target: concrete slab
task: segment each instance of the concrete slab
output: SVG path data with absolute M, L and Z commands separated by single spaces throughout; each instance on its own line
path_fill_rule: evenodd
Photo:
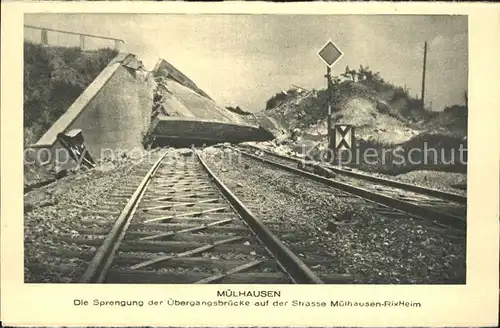
M 95 160 L 105 157 L 116 157 L 126 152 L 144 151 L 144 140 L 154 139 L 157 145 L 172 145 L 211 144 L 221 142 L 233 142 L 271 140 L 275 137 L 264 128 L 248 125 L 242 117 L 218 105 L 203 92 L 190 80 L 162 59 L 152 73 L 145 72 L 143 64 L 132 54 L 119 54 L 100 74 L 82 94 L 27 153 L 39 163 L 55 164 L 62 168 L 68 168 L 77 164 L 70 160 L 56 135 L 80 128 L 83 135 L 85 146 Z M 162 79 L 163 97 L 161 101 L 163 115 L 158 116 L 151 122 L 153 104 L 154 90 L 159 87 L 152 76 L 156 75 Z
M 185 146 L 204 144 L 208 145 L 216 143 L 226 142 L 237 143 L 245 141 L 262 141 L 274 139 L 274 136 L 268 131 L 262 128 L 248 125 L 217 121 L 218 120 L 205 120 L 197 118 L 175 117 L 171 117 L 159 116 L 152 121 L 150 134 L 155 140 L 154 145 L 158 146 L 162 145 Z
M 158 83 L 157 92 L 161 93 L 161 114 L 154 119 L 149 130 L 148 136 L 155 140 L 153 146 L 169 145 L 174 146 L 185 146 L 223 142 L 261 141 L 274 139 L 272 132 L 261 127 L 250 125 L 243 115 L 237 114 L 223 107 L 219 106 L 216 102 L 204 95 L 194 83 L 166 61 L 160 59 L 153 73 Z
M 159 59 L 152 72 L 154 77 L 167 77 L 179 83 L 205 97 L 211 99 L 209 95 L 202 90 L 190 79 L 170 63 L 163 59 Z
M 166 106 L 166 111 L 172 110 L 178 112 L 181 117 L 195 117 L 204 120 L 216 120 L 222 122 L 241 124 L 245 124 L 244 120 L 237 115 L 226 109 L 218 105 L 212 100 L 201 95 L 187 87 L 173 80 L 167 79 L 165 82 L 168 91 L 182 106 L 176 107 L 174 106 L 170 107 Z

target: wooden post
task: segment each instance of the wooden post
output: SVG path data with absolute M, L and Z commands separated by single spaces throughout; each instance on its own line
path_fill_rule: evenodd
M 423 68 L 422 79 L 422 85 L 421 98 L 421 102 L 422 110 L 426 109 L 425 108 L 425 82 L 426 66 L 427 48 L 427 41 L 425 41 L 424 48 Z
M 48 44 L 48 39 L 47 30 L 43 29 L 41 29 L 41 41 L 42 45 L 43 45 L 47 46 Z
M 121 46 L 122 42 L 121 40 L 115 40 L 115 50 L 120 51 Z

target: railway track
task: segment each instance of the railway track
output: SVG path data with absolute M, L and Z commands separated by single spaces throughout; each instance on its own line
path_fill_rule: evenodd
M 328 168 L 335 173 L 342 175 L 377 183 L 379 185 L 385 185 L 432 196 L 440 199 L 452 201 L 461 204 L 467 204 L 467 198 L 461 195 L 425 187 L 413 184 L 410 184 L 359 172 L 354 172 L 347 168 L 340 168 L 339 166 L 335 166 L 328 163 L 324 163 L 323 166 Z M 302 161 L 302 159 L 292 157 L 275 153 L 259 147 L 251 145 L 239 145 L 238 147 L 252 151 L 257 151 L 262 152 L 262 154 L 281 162 L 291 164 L 296 164 Z
M 234 148 L 247 157 L 316 181 L 337 189 L 344 197 L 348 197 L 345 193 L 358 196 L 374 202 L 373 210 L 377 213 L 396 217 L 408 214 L 418 218 L 433 222 L 437 226 L 454 228 L 457 235 L 464 234 L 466 225 L 466 198 L 458 195 L 406 184 L 376 177 L 338 169 L 330 165 L 320 165 L 315 162 L 305 162 L 301 159 L 280 155 L 252 146 L 238 147 Z
M 294 283 L 309 284 L 332 283 L 354 283 L 357 277 L 347 274 L 340 274 L 324 269 L 332 260 L 326 255 L 302 259 L 293 252 L 217 178 L 195 150 L 183 155 L 163 153 L 149 169 L 136 188 L 129 187 L 113 196 L 124 198 L 133 192 L 111 229 L 87 229 L 85 237 L 80 236 L 79 244 L 86 243 L 99 247 L 79 282 L 84 283 L 164 283 L 168 284 L 183 283 L 270 283 L 279 284 Z M 312 249 L 293 249 L 306 254 Z M 310 268 L 324 268 L 319 270 Z

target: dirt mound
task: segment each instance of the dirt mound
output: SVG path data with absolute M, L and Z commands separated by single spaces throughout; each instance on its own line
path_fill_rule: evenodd
M 442 133 L 449 134 L 454 136 L 463 138 L 467 136 L 467 130 L 468 110 L 466 106 L 460 106 L 456 105 L 449 107 L 445 108 L 443 112 L 437 113 L 427 120 L 421 123 L 421 125 L 426 127 L 427 130 L 437 133 Z
M 411 97 L 406 89 L 391 84 L 378 77 L 377 79 L 354 81 L 350 80 L 342 81 L 334 76 L 330 106 L 332 111 L 332 124 L 354 125 L 356 148 L 362 153 L 368 150 L 381 154 L 385 151 L 395 155 L 387 156 L 383 155 L 376 164 L 357 163 L 352 166 L 366 171 L 390 174 L 400 174 L 421 169 L 466 173 L 466 163 L 458 162 L 460 148 L 467 149 L 467 109 L 463 106 L 454 106 L 447 108 L 442 112 L 430 112 L 421 108 L 420 100 Z M 262 122 L 267 118 L 285 130 L 288 139 L 292 143 L 287 143 L 292 151 L 303 153 L 305 148 L 321 158 L 327 148 L 327 117 L 329 96 L 326 90 L 299 91 L 289 90 L 272 97 L 267 103 L 266 109 L 256 114 Z M 432 163 L 422 163 L 422 154 L 416 158 L 408 158 L 402 163 L 398 163 L 398 151 L 412 154 L 411 150 L 424 150 L 432 147 L 438 154 L 438 158 Z M 450 158 L 455 159 L 455 163 L 450 164 Z M 275 146 L 283 144 L 279 139 Z M 415 159 L 416 164 L 409 160 Z
M 355 131 L 356 137 L 365 140 L 373 140 L 385 143 L 398 143 L 403 142 L 418 134 L 420 131 L 409 127 L 404 121 L 391 115 L 378 102 L 364 98 L 356 97 L 348 100 L 344 106 L 342 111 L 338 112 L 333 115 L 333 121 L 336 124 L 349 124 L 355 126 Z M 327 123 L 325 119 L 322 123 L 322 133 L 327 135 Z
M 408 91 L 403 88 L 395 86 L 381 79 L 356 81 L 347 80 L 341 81 L 337 79 L 332 88 L 332 95 L 331 104 L 333 124 L 349 124 L 356 127 L 356 137 L 362 140 L 372 140 L 378 142 L 390 144 L 400 144 L 422 133 L 436 133 L 461 137 L 466 136 L 467 124 L 467 109 L 463 106 L 454 106 L 447 108 L 442 112 L 430 112 L 421 108 L 420 100 L 409 96 Z M 326 90 L 298 91 L 292 89 L 277 94 L 270 98 L 266 104 L 266 108 L 255 116 L 271 118 L 278 125 L 285 128 L 289 133 L 297 128 L 303 131 L 303 137 L 312 140 L 323 140 L 327 134 L 327 122 L 328 94 Z
M 365 86 L 355 83 L 351 83 L 343 86 L 346 92 L 338 92 L 332 105 L 332 124 L 348 124 L 356 126 L 356 138 L 377 140 L 386 143 L 400 143 L 418 134 L 421 130 L 415 126 L 411 127 L 406 119 L 388 103 L 378 98 L 374 92 Z M 326 140 L 327 132 L 327 96 L 325 91 L 297 95 L 289 98 L 275 108 L 257 113 L 264 122 L 266 117 L 289 132 L 297 128 L 303 131 L 302 135 L 305 139 L 320 141 Z

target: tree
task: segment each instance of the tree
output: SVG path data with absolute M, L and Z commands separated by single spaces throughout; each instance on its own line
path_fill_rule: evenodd
M 373 81 L 374 79 L 374 75 L 372 71 L 370 70 L 369 66 L 363 67 L 361 64 L 359 69 L 357 73 L 358 77 L 358 80 L 362 81 L 366 80 L 369 81 Z
M 348 66 L 346 66 L 344 73 L 341 74 L 342 77 L 348 78 L 352 80 L 354 82 L 356 82 L 356 78 L 357 74 L 356 70 L 350 70 Z
M 350 71 L 349 67 L 347 66 L 346 65 L 344 73 L 341 74 L 341 76 L 349 79 L 351 78 Z
M 366 70 L 365 73 L 365 78 L 368 82 L 372 82 L 374 80 L 374 76 L 372 71 L 370 70 Z
M 366 76 L 365 71 L 365 69 L 361 64 L 357 72 L 358 77 L 358 81 L 362 81 L 365 80 Z
M 380 75 L 380 72 L 375 72 L 375 73 L 371 70 L 369 66 L 363 67 L 365 66 L 361 65 L 357 73 L 358 77 L 358 80 L 365 80 L 369 82 L 384 82 Z
M 356 70 L 352 69 L 354 70 L 350 70 L 349 72 L 351 76 L 353 82 L 356 82 L 357 74 Z M 359 80 L 359 77 L 358 78 Z

